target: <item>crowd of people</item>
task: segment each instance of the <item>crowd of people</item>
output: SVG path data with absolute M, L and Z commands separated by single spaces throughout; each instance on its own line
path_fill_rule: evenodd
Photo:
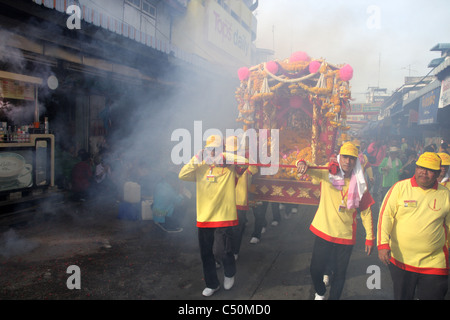
M 448 176 L 449 157 L 444 143 L 439 151 L 434 145 L 418 150 L 409 146 L 405 139 L 399 142 L 392 138 L 387 145 L 378 140 L 367 143 L 355 139 L 342 144 L 335 159 L 330 159 L 330 163 L 339 164 L 338 172 L 309 168 L 310 164 L 300 158 L 296 164 L 299 176 L 307 174 L 320 183 L 321 191 L 320 203 L 310 228 L 315 237 L 310 267 L 316 301 L 325 299 L 327 281 L 330 286 L 330 299 L 339 299 L 345 283 L 347 269 L 355 241 L 356 213 L 360 214 L 366 234 L 365 248 L 368 256 L 377 245 L 379 260 L 389 266 L 394 286 L 394 298 L 399 299 L 443 299 L 447 291 L 448 273 L 448 251 L 447 234 L 450 227 L 450 191 L 445 186 Z M 244 198 L 248 199 L 251 178 L 257 171 L 246 156 L 237 163 L 238 140 L 222 142 L 220 136 L 210 136 L 207 141 L 205 147 L 182 168 L 179 174 L 179 179 L 195 182 L 197 195 L 197 222 L 200 252 L 206 288 L 201 292 L 205 296 L 211 296 L 221 287 L 216 268 L 218 264 L 224 267 L 223 288 L 228 291 L 232 288 L 237 270 L 236 261 L 249 207 L 240 202 Z M 255 231 L 252 235 L 251 243 L 258 243 L 265 224 L 265 214 L 269 203 L 265 202 L 252 208 L 255 218 Z M 273 217 L 272 225 L 276 226 L 280 218 L 279 204 L 271 202 Z M 381 202 L 376 228 L 372 208 L 376 201 Z M 222 146 L 226 152 L 219 154 L 214 151 Z M 291 213 L 294 208 L 288 207 L 286 212 Z M 226 163 L 230 157 L 235 160 Z M 431 210 L 433 215 L 426 214 Z
M 368 142 L 361 140 L 361 151 L 367 158 L 368 166 L 372 169 L 373 179 L 368 179 L 371 193 L 377 201 L 381 202 L 387 192 L 396 182 L 413 177 L 415 172 L 415 163 L 419 156 L 425 152 L 444 153 L 449 153 L 448 144 L 443 141 L 438 147 L 435 143 L 424 146 L 423 142 L 409 141 L 405 138 L 399 139 L 395 138 L 377 139 Z
M 308 170 L 308 174 L 321 182 L 321 196 L 319 206 L 310 228 L 315 237 L 310 269 L 317 300 L 324 300 L 326 291 L 325 280 L 331 273 L 333 277 L 329 299 L 339 299 L 345 280 L 345 276 L 355 238 L 355 216 L 359 210 L 366 233 L 366 253 L 370 254 L 376 244 L 380 261 L 389 266 L 394 290 L 394 299 L 444 299 L 448 289 L 449 257 L 448 232 L 450 228 L 450 192 L 447 186 L 450 159 L 446 143 L 442 143 L 439 150 L 435 145 L 426 146 L 423 150 L 417 150 L 409 146 L 404 138 L 400 144 L 393 138 L 388 145 L 378 141 L 373 141 L 368 145 L 358 140 L 344 143 L 340 148 L 337 160 L 341 169 L 338 175 L 328 173 L 323 170 L 309 170 L 306 161 L 301 160 L 297 161 L 298 172 L 303 176 Z M 380 202 L 376 236 L 372 225 L 373 217 L 372 207 L 376 202 L 372 195 Z M 372 179 L 368 178 L 369 167 L 374 174 Z
M 64 148 L 61 144 L 55 151 L 55 180 L 58 187 L 66 192 L 70 201 L 76 202 L 95 201 L 112 201 L 119 206 L 118 219 L 134 220 L 141 219 L 141 201 L 149 202 L 151 217 L 158 227 L 167 232 L 181 232 L 186 204 L 191 205 L 192 194 L 187 188 L 183 187 L 182 183 L 178 178 L 178 170 L 174 169 L 166 171 L 158 170 L 155 164 L 151 165 L 149 159 L 141 159 L 137 157 L 126 157 L 122 151 L 113 150 L 108 146 L 96 149 L 94 154 L 89 153 L 83 147 L 76 152 L 74 147 Z M 133 198 L 133 203 L 127 203 L 129 195 Z M 127 188 L 131 185 L 139 188 Z
M 311 278 L 317 300 L 323 300 L 329 285 L 329 299 L 339 299 L 345 283 L 347 269 L 355 242 L 355 220 L 358 213 L 366 233 L 366 252 L 368 256 L 377 248 L 380 261 L 388 265 L 394 286 L 394 299 L 443 299 L 447 291 L 449 268 L 447 234 L 450 227 L 450 192 L 447 188 L 450 160 L 447 144 L 425 146 L 409 144 L 406 140 L 367 141 L 363 139 L 355 139 L 341 144 L 335 158 L 330 159 L 330 164 L 338 164 L 338 172 L 309 168 L 311 164 L 300 158 L 296 163 L 298 176 L 307 174 L 320 184 L 321 192 L 320 202 L 310 228 L 315 238 L 310 265 Z M 259 172 L 253 159 L 249 159 L 248 149 L 244 151 L 245 157 L 237 154 L 249 145 L 240 137 L 231 137 L 225 141 L 219 136 L 209 136 L 205 146 L 179 172 L 174 170 L 153 177 L 144 162 L 125 162 L 118 153 L 113 157 L 106 151 L 92 157 L 83 149 L 78 151 L 77 157 L 67 151 L 59 153 L 59 184 L 70 190 L 73 200 L 79 201 L 103 192 L 115 195 L 120 201 L 125 181 L 133 181 L 141 185 L 143 195 L 152 195 L 153 221 L 166 232 L 181 232 L 180 219 L 186 209 L 186 198 L 196 201 L 195 205 L 199 247 L 205 284 L 202 296 L 209 297 L 221 288 L 217 269 L 223 267 L 223 286 L 226 291 L 232 289 L 237 269 L 236 263 L 247 224 L 247 213 L 252 212 L 254 216 L 254 228 L 250 240 L 250 244 L 258 244 L 267 226 L 266 213 L 270 207 L 273 216 L 271 225 L 276 227 L 281 220 L 281 208 L 287 218 L 298 210 L 297 205 L 262 202 L 251 202 L 252 177 Z M 189 181 L 195 183 L 195 192 L 190 192 L 181 181 Z
M 125 182 L 130 181 L 139 183 L 142 194 L 146 197 L 150 197 L 152 194 L 158 179 L 156 174 L 152 174 L 149 169 L 147 162 L 139 159 L 129 159 L 124 157 L 122 151 L 114 152 L 108 148 L 99 149 L 94 155 L 83 148 L 76 151 L 74 147 L 64 148 L 62 145 L 56 148 L 55 157 L 55 182 L 59 189 L 64 189 L 69 195 L 70 200 L 75 201 L 84 201 L 107 196 L 118 202 L 123 200 Z

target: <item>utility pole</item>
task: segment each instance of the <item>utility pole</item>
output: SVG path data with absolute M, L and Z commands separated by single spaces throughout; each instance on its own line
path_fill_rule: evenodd
M 381 68 L 381 53 L 379 53 L 379 61 L 378 76 L 378 83 L 377 85 L 379 89 L 380 86 L 380 76 L 381 70 L 380 72 Z
M 273 24 L 272 29 L 272 36 L 273 40 L 272 38 L 273 44 L 273 51 L 274 49 L 274 45 L 275 39 L 274 30 L 275 28 Z

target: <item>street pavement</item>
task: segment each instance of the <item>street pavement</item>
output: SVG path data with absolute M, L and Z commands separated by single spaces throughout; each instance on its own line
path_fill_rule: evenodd
M 115 201 L 84 203 L 65 203 L 44 208 L 24 218 L 24 222 L 12 225 L 0 220 L 0 247 L 2 254 L 0 258 L 0 299 L 13 300 L 17 299 L 138 300 L 193 300 L 202 301 L 255 300 L 312 300 L 314 296 L 309 268 L 314 237 L 308 228 L 315 214 L 316 206 L 299 206 L 299 211 L 288 219 L 284 217 L 278 226 L 271 226 L 272 216 L 270 205 L 266 216 L 269 225 L 258 244 L 249 244 L 254 225 L 254 218 L 251 210 L 247 216 L 248 220 L 238 260 L 234 287 L 230 291 L 222 288 L 211 297 L 206 298 L 201 295 L 204 284 L 197 240 L 194 207 L 187 207 L 183 222 L 184 231 L 177 233 L 165 233 L 151 221 L 130 221 L 117 219 L 118 205 Z M 364 228 L 358 218 L 357 242 L 354 247 L 341 300 L 392 300 L 392 284 L 388 270 L 378 259 L 376 250 L 368 257 L 364 251 Z M 67 287 L 68 269 L 72 265 L 79 266 L 81 271 L 81 289 L 71 290 Z M 218 268 L 219 279 L 223 280 L 223 270 Z

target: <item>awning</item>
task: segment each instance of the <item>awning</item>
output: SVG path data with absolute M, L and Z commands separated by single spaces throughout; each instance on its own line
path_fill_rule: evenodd
M 410 96 L 409 98 L 403 101 L 403 108 L 404 108 L 409 104 L 413 103 L 414 102 L 422 96 L 428 93 L 441 86 L 441 82 L 440 81 L 436 79 L 423 88 L 418 91 Z
M 18 81 L 35 84 L 38 85 L 42 85 L 43 82 L 41 78 L 34 77 L 20 74 L 12 73 L 4 71 L 0 71 L 0 78 L 8 79 Z
M 390 112 L 390 116 L 394 116 L 402 112 L 403 110 L 403 104 L 401 100 L 395 103 Z
M 446 69 L 450 67 L 450 57 L 446 57 L 444 61 L 435 69 L 435 74 L 436 76 Z
M 444 63 L 445 58 L 441 57 L 439 58 L 434 59 L 429 63 L 428 67 L 431 68 L 433 68 L 439 66 L 443 61 Z

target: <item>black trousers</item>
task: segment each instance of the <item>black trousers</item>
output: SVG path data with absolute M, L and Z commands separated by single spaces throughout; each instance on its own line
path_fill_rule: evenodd
M 261 237 L 262 228 L 266 226 L 267 223 L 265 217 L 265 210 L 263 211 L 262 205 L 255 207 L 252 209 L 254 216 L 254 230 L 252 234 L 252 237 L 256 237 L 256 238 L 260 239 Z
M 237 226 L 232 227 L 233 233 L 233 237 L 232 241 L 233 251 L 234 254 L 239 254 L 243 236 L 244 232 L 245 234 L 247 219 L 247 210 L 237 210 L 238 219 L 239 223 Z
M 394 299 L 399 300 L 411 300 L 415 297 L 420 300 L 444 300 L 446 294 L 448 289 L 448 275 L 435 275 L 423 274 L 407 271 L 397 267 L 391 263 L 389 267 L 390 272 L 393 284 L 394 294 Z
M 262 228 L 267 227 L 266 213 L 269 203 L 270 202 L 263 202 L 262 205 L 259 205 L 253 208 L 254 218 L 255 216 L 255 221 L 254 230 L 251 237 L 255 237 L 259 239 L 261 238 L 261 234 Z M 281 222 L 281 217 L 279 207 L 279 203 L 271 203 L 271 208 L 273 216 L 273 221 Z
M 353 247 L 352 245 L 345 245 L 333 243 L 316 236 L 312 256 L 310 267 L 310 271 L 314 288 L 317 294 L 321 295 L 325 295 L 326 287 L 323 281 L 323 277 L 328 266 L 332 266 L 333 270 L 333 276 L 330 283 L 330 291 L 329 300 L 338 300 L 340 297 L 344 286 L 348 264 L 352 253 Z
M 223 228 L 198 228 L 198 234 L 199 244 L 204 276 L 206 287 L 213 289 L 219 287 L 220 283 L 217 274 L 216 265 L 216 261 L 213 248 L 216 240 L 216 244 L 220 249 L 223 244 L 223 250 L 221 249 L 216 253 L 220 254 L 224 270 L 224 275 L 227 277 L 233 277 L 236 272 L 235 260 L 232 248 L 232 240 L 233 234 L 232 227 L 225 227 Z

